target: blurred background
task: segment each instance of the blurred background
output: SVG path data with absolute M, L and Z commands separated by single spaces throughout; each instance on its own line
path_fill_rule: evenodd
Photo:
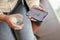
M 49 0 L 50 3 L 57 17 L 60 23 L 60 0 Z

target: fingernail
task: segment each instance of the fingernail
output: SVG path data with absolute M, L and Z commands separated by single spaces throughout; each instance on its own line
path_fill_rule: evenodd
M 31 19 L 32 21 L 36 21 L 37 20 Z

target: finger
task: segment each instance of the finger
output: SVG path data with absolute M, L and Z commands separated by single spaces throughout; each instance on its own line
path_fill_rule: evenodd
M 14 28 L 14 30 L 22 30 L 19 28 Z
M 39 6 L 34 5 L 33 8 L 35 8 L 42 11 L 45 11 L 45 9 Z
M 16 30 L 21 30 L 23 28 L 19 27 L 16 27 L 12 29 Z
M 39 6 L 37 6 L 36 9 L 43 11 L 45 11 L 45 9 Z
M 28 18 L 31 18 L 31 16 L 28 16 Z
M 30 16 L 27 17 L 32 21 L 37 21 L 34 19 Z
M 35 19 L 31 18 L 30 20 L 33 21 L 37 21 Z
M 16 30 L 21 30 L 23 28 L 19 27 L 16 27 L 12 29 Z
M 20 25 L 16 25 L 14 26 L 14 30 L 18 30 L 22 29 L 24 24 Z
M 15 27 L 20 28 L 22 28 L 24 24 L 20 24 L 22 25 L 15 25 Z
M 38 10 L 45 11 L 45 9 L 41 7 L 37 7 L 40 9 Z

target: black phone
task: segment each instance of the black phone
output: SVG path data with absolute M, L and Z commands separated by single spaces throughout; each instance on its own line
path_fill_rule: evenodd
M 34 9 L 32 9 L 26 14 L 29 16 L 30 16 L 38 21 L 42 21 L 48 14 L 49 13 L 45 11 L 41 11 L 37 9 L 32 8 Z

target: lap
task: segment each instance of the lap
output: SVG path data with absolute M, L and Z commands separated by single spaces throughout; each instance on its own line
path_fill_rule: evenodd
M 15 40 L 12 34 L 11 30 L 8 25 L 4 22 L 0 22 L 0 40 Z

